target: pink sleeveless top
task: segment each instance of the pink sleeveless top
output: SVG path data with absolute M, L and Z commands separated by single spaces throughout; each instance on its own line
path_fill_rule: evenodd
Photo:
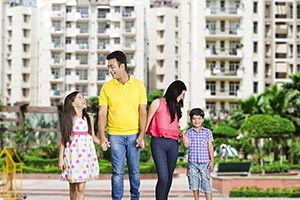
M 159 106 L 154 115 L 148 129 L 149 134 L 155 137 L 159 137 L 170 138 L 174 140 L 178 140 L 179 134 L 179 129 L 177 116 L 175 113 L 175 118 L 173 122 L 171 124 L 171 117 L 166 103 L 160 97 L 159 102 Z

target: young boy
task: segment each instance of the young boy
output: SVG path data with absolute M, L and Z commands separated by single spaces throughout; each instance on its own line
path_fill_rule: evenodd
M 212 193 L 210 181 L 210 174 L 214 168 L 214 151 L 212 143 L 213 139 L 212 132 L 208 129 L 201 126 L 204 120 L 204 113 L 202 109 L 198 108 L 195 108 L 190 111 L 190 119 L 192 123 L 192 128 L 188 130 L 186 134 L 182 133 L 182 140 L 184 147 L 188 148 L 188 166 L 187 173 L 189 184 L 189 189 L 193 191 L 193 195 L 195 200 L 199 200 L 199 191 L 205 194 L 206 200 L 212 200 Z

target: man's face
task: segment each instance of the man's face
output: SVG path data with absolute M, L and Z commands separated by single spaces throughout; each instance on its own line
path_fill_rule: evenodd
M 123 70 L 124 67 L 122 67 L 123 65 L 122 63 L 119 67 L 117 60 L 114 58 L 109 60 L 108 59 L 108 64 L 107 66 L 108 70 L 112 77 L 112 78 L 117 79 L 121 78 L 121 74 Z

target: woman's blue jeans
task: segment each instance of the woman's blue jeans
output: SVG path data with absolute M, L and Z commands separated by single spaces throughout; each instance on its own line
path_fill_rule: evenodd
M 172 139 L 166 138 L 164 138 L 152 137 L 151 144 L 151 148 L 152 156 L 154 160 L 158 177 L 158 179 L 155 190 L 156 200 L 166 200 L 168 199 L 168 195 L 172 184 L 173 174 L 175 169 L 178 156 L 178 141 Z
M 137 134 L 132 135 L 107 135 L 110 142 L 110 149 L 112 168 L 112 177 L 111 181 L 112 187 L 112 200 L 121 200 L 123 196 L 124 188 L 124 179 L 125 161 L 125 157 L 127 160 L 128 170 L 129 174 L 130 188 L 131 200 L 138 200 L 140 195 L 139 191 L 140 181 L 140 149 L 136 147 Z

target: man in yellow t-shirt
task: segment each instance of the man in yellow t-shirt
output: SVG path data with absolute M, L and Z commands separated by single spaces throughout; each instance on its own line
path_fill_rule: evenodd
M 138 200 L 140 195 L 139 191 L 140 181 L 140 167 L 139 163 L 140 155 L 140 149 L 144 149 L 145 145 L 144 138 L 147 112 L 146 108 L 147 100 L 144 84 L 139 80 L 129 75 L 127 71 L 127 64 L 126 55 L 121 51 L 114 51 L 107 56 L 108 64 L 108 70 L 113 79 L 104 84 L 100 92 L 99 99 L 99 105 L 98 126 L 100 137 L 102 150 L 106 151 L 109 146 L 112 166 L 112 200 L 122 200 L 124 189 L 124 178 L 125 160 L 127 160 L 130 183 L 130 192 L 132 200 Z M 105 129 L 107 123 L 108 140 L 105 135 Z

